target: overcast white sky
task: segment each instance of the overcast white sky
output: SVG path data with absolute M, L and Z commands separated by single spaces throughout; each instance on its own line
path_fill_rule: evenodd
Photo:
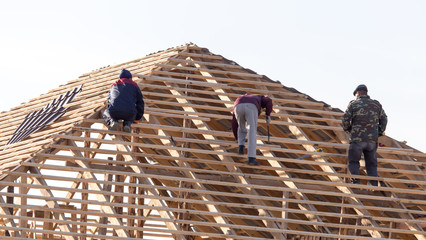
M 358 84 L 367 84 L 371 97 L 381 102 L 389 118 L 387 135 L 401 141 L 406 140 L 408 144 L 424 152 L 426 132 L 425 122 L 426 58 L 426 1 L 359 0 L 355 1 L 320 1 L 316 0 L 306 1 L 191 1 L 187 0 L 151 1 L 86 1 L 78 0 L 68 1 L 26 0 L 20 1 L 0 0 L 0 74 L 1 78 L 0 99 L 0 111 L 5 111 L 42 94 L 83 74 L 107 65 L 112 65 L 142 57 L 150 53 L 191 42 L 234 61 L 243 66 L 296 89 L 344 111 L 349 101 L 353 99 L 352 92 Z

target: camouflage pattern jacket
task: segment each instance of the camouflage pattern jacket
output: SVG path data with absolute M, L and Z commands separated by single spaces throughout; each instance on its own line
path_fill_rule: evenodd
M 370 99 L 369 95 L 360 95 L 357 99 L 350 102 L 346 111 L 343 116 L 342 120 L 343 128 L 345 131 L 350 133 L 350 142 L 378 142 L 378 137 L 382 135 L 386 128 L 387 122 L 387 117 L 380 103 L 376 100 Z

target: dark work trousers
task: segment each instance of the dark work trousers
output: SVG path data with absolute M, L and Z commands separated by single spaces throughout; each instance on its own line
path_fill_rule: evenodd
M 103 117 L 105 121 L 109 126 L 111 122 L 111 120 L 114 121 L 123 120 L 123 126 L 129 125 L 129 127 L 131 123 L 133 123 L 136 118 L 136 110 L 132 111 L 124 111 L 112 109 L 107 108 L 104 112 L 103 115 Z
M 351 174 L 355 175 L 359 175 L 359 168 L 360 166 L 359 162 L 361 158 L 361 154 L 364 154 L 365 164 L 366 169 L 368 176 L 377 177 L 377 157 L 376 153 L 377 147 L 377 142 L 351 142 L 350 145 L 348 154 L 349 166 L 349 170 Z M 374 186 L 378 186 L 378 180 L 369 180 L 370 184 Z M 353 183 L 360 183 L 360 179 L 353 179 Z

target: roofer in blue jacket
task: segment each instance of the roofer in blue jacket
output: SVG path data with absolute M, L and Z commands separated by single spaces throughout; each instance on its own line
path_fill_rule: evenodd
M 132 74 L 127 69 L 122 69 L 118 79 L 111 87 L 108 98 L 108 102 L 109 104 L 103 114 L 103 117 L 107 124 L 109 130 L 117 130 L 118 126 L 118 121 L 123 119 L 123 130 L 126 132 L 131 132 L 131 123 L 142 118 L 144 111 L 144 105 L 143 96 L 137 84 L 132 79 Z

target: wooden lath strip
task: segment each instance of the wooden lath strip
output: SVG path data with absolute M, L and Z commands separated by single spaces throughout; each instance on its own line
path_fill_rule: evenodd
M 247 204 L 228 202 L 221 202 L 217 201 L 210 204 L 227 206 L 228 207 L 238 207 L 252 209 L 257 209 L 262 208 L 273 211 L 280 211 L 287 210 L 296 213 L 305 213 L 307 211 L 288 208 L 269 206 L 264 206 L 252 204 Z M 276 201 L 280 202 L 284 200 L 281 198 L 266 196 L 261 196 L 214 191 L 198 190 L 191 189 L 200 194 L 204 194 L 230 196 L 246 198 L 261 198 L 270 201 Z M 63 202 L 80 204 L 81 203 L 96 205 L 120 206 L 123 207 L 127 206 L 136 207 L 125 203 L 100 202 L 92 200 L 87 200 L 63 198 L 56 197 L 57 200 Z M 422 211 L 416 210 L 392 208 L 372 206 L 363 206 L 363 208 L 378 211 L 385 211 L 390 212 L 420 214 L 425 213 Z M 188 201 L 195 204 L 205 204 L 205 200 L 200 200 L 174 197 L 154 196 L 149 195 L 148 198 L 153 199 L 180 202 Z M 291 199 L 287 199 L 284 201 L 289 201 L 294 203 L 311 204 L 327 206 L 341 206 L 341 203 L 329 203 L 321 201 Z M 160 190 L 183 191 L 192 191 L 189 189 L 182 189 L 174 187 L 158 186 L 147 184 L 140 184 L 145 188 L 154 190 L 156 186 Z M 19 197 L 26 196 L 30 199 L 39 199 L 43 200 L 51 198 L 45 196 L 5 193 L 1 195 Z M 350 218 L 359 218 L 359 216 L 351 214 L 346 214 L 327 212 L 318 212 L 319 215 L 338 217 L 343 216 Z M 373 218 L 380 221 L 393 221 L 397 222 L 401 220 L 411 221 L 413 220 L 409 219 L 371 216 Z M 71 181 L 72 179 L 66 177 L 62 177 L 47 175 L 43 175 L 47 179 L 67 181 L 67 180 Z M 120 184 L 124 186 L 131 186 L 134 184 L 126 183 L 121 183 L 97 180 L 97 183 L 116 184 L 114 185 Z M 53 190 L 59 190 L 66 191 L 70 188 L 49 186 L 49 188 Z M 108 195 L 112 194 L 118 196 L 126 194 L 112 193 L 108 191 L 103 192 Z M 27 186 L 28 184 L 13 183 L 12 186 Z M 73 189 L 78 192 L 89 192 L 92 190 Z M 423 219 L 413 221 L 413 223 L 424 223 Z M 20 173 L 19 176 L 33 176 L 30 174 Z M 347 207 L 353 207 L 356 205 L 348 204 Z M 44 186 L 37 186 L 37 188 L 47 188 Z M 138 206 L 143 207 L 151 208 L 147 206 Z M 191 212 L 195 210 L 187 210 Z M 185 210 L 179 209 L 182 211 L 187 211 Z
M 139 143 L 133 143 L 127 142 L 123 143 L 118 141 L 105 140 L 97 139 L 93 139 L 90 141 L 96 142 L 100 142 L 114 144 L 118 143 L 127 145 L 131 146 L 135 146 L 154 149 L 166 149 L 170 148 L 182 151 L 202 153 L 205 154 L 210 154 L 219 155 L 239 157 L 236 153 L 230 152 L 215 152 L 210 150 L 183 148 L 151 144 Z M 303 160 L 299 159 L 287 158 L 275 157 L 275 160 L 282 162 L 295 163 L 312 165 L 321 166 L 326 166 L 344 168 L 347 166 L 345 164 L 326 162 L 317 162 L 309 160 Z M 381 171 L 396 172 L 408 174 L 415 174 L 422 175 L 422 172 L 416 171 L 410 171 L 394 169 L 380 168 L 377 170 Z M 75 136 L 63 135 L 57 135 L 62 136 L 66 139 L 83 140 L 84 138 L 79 137 Z M 55 145 L 55 144 L 50 147 L 63 149 L 62 145 Z M 90 151 L 108 152 L 108 150 L 95 150 Z M 259 155 L 259 159 L 266 160 L 268 159 Z M 373 179 L 378 180 L 378 177 Z
M 218 223 L 223 224 L 228 226 L 224 227 L 220 227 L 220 230 L 225 234 L 229 233 L 230 234 L 235 235 L 236 233 L 233 228 L 229 227 L 233 225 L 227 219 L 220 216 L 213 216 L 213 219 Z M 201 198 L 206 202 L 206 206 L 209 210 L 209 211 L 217 213 L 221 213 L 221 209 L 217 206 L 209 203 L 216 201 L 209 195 L 201 195 Z M 199 182 L 197 178 L 191 171 L 187 170 L 182 172 L 185 177 L 193 180 L 192 183 L 195 188 L 205 190 L 205 187 L 202 182 Z M 175 157 L 182 157 L 181 152 L 174 149 L 169 149 L 167 150 L 171 155 Z M 178 166 L 184 166 L 188 168 L 189 164 L 185 161 L 177 161 Z M 168 136 L 167 132 L 166 132 L 161 129 L 158 132 L 159 135 L 163 134 L 164 136 Z M 165 142 L 169 142 L 170 145 L 170 140 L 166 139 L 168 140 L 162 140 L 164 145 Z M 158 119 L 154 119 L 155 122 L 158 123 Z M 229 239 L 231 238 L 227 238 L 225 239 Z
M 183 91 L 196 94 L 204 94 L 208 95 L 212 93 L 211 92 L 206 90 L 195 89 L 191 88 L 175 87 L 168 85 L 160 85 L 144 83 L 139 83 L 138 86 L 142 89 L 142 93 L 147 96 L 147 89 L 151 90 L 148 93 L 152 93 L 152 89 L 160 89 L 168 91 L 170 90 Z M 323 105 L 322 103 L 318 103 L 318 102 L 298 100 L 286 98 L 274 98 L 273 101 L 276 102 L 280 102 L 284 104 L 295 104 L 309 106 L 319 106 Z M 240 94 L 222 92 L 218 92 L 216 96 L 223 96 L 232 97 L 236 99 Z M 342 121 L 340 120 L 329 118 L 324 118 L 304 116 L 305 117 L 308 119 L 310 118 L 321 121 L 322 120 L 326 120 L 340 122 Z M 187 89 L 189 90 L 184 90 Z M 294 115 L 297 116 L 299 115 Z
M 46 200 L 46 204 L 48 208 L 53 208 L 51 209 L 59 208 L 59 205 L 55 199 L 53 194 L 49 188 L 47 183 L 44 179 L 39 169 L 35 167 L 31 167 L 30 166 L 29 171 L 35 175 L 37 175 L 34 179 L 35 183 L 46 188 L 40 188 L 40 192 L 45 196 L 51 198 L 50 200 Z M 69 224 L 64 214 L 58 213 L 60 214 L 53 214 L 53 215 L 57 220 L 64 221 L 59 226 L 62 232 L 66 234 L 71 233 L 72 229 Z M 64 239 L 71 240 L 77 240 L 75 237 L 68 235 Z
M 149 157 L 155 159 L 161 159 L 173 161 L 174 160 L 185 160 L 196 163 L 202 163 L 210 165 L 227 166 L 247 167 L 246 164 L 232 162 L 228 163 L 224 163 L 220 161 L 199 159 L 200 158 L 190 158 L 166 156 L 159 156 L 155 154 L 138 153 L 138 156 L 143 157 Z M 401 179 L 378 177 L 373 177 L 360 175 L 359 178 L 365 180 L 376 180 L 386 182 L 424 185 L 426 181 Z M 316 175 L 323 176 L 330 174 L 313 170 L 293 168 L 287 167 L 285 171 L 296 173 L 308 174 L 314 176 Z M 72 161 L 77 157 L 70 157 L 63 155 L 44 154 L 43 153 L 35 155 L 38 157 L 66 161 Z M 77 158 L 86 162 L 103 164 L 112 163 L 116 163 L 118 162 L 102 159 L 98 159 L 91 157 L 93 158 Z M 173 171 L 173 169 L 180 170 L 173 166 L 154 165 L 145 163 L 138 163 L 139 166 L 150 168 L 167 168 Z M 219 171 L 213 171 L 209 169 L 193 169 L 192 171 L 203 173 L 210 173 L 230 175 L 236 174 L 238 173 L 230 173 Z M 254 179 L 264 179 L 264 180 L 277 178 L 274 176 L 269 176 L 245 173 L 244 175 Z M 278 171 L 283 169 L 281 167 L 257 166 L 256 169 L 263 170 Z M 351 174 L 337 173 L 330 173 L 336 176 L 350 178 Z M 370 189 L 370 187 L 364 186 L 357 186 L 360 188 Z M 126 167 L 127 163 L 117 163 Z M 309 164 L 309 162 L 301 162 L 305 164 Z M 175 138 L 174 137 L 175 141 L 180 141 Z M 252 168 L 249 165 L 248 168 Z
M 148 188 L 152 188 L 156 187 L 160 190 L 179 191 L 184 191 L 189 192 L 194 191 L 198 194 L 220 195 L 227 196 L 239 196 L 235 193 L 230 193 L 207 190 L 183 189 L 178 187 L 160 186 L 141 184 L 141 186 Z M 255 208 L 264 207 L 270 210 L 281 211 L 289 211 L 293 213 L 302 214 L 312 212 L 305 210 L 301 210 L 290 208 L 282 208 L 270 206 L 243 204 L 243 208 Z M 421 219 L 417 220 L 413 219 L 373 216 L 373 218 L 379 221 L 390 222 L 407 222 L 412 223 L 425 224 L 426 220 Z M 347 218 L 357 219 L 360 216 L 353 214 L 345 214 L 329 212 L 323 212 L 319 211 L 315 213 L 322 216 L 339 217 L 343 216 Z M 119 185 L 125 187 L 139 186 L 139 184 L 123 182 L 115 182 L 103 180 L 98 180 L 98 184 L 113 185 Z M 205 214 L 210 215 L 215 213 L 190 209 L 183 209 L 167 207 L 174 212 L 183 212 L 188 211 L 194 214 Z M 42 175 L 45 179 L 49 180 L 66 181 L 71 182 L 75 179 L 68 177 L 49 175 Z M 241 218 L 261 219 L 270 217 L 264 216 L 244 215 L 240 215 Z M 155 210 L 163 208 L 162 207 L 146 205 L 147 206 L 138 206 L 142 208 Z M 421 213 L 421 211 L 412 211 L 408 209 L 402 209 L 395 208 L 399 212 Z M 107 213 L 95 212 L 90 211 L 90 215 L 98 216 L 111 215 Z M 387 211 L 394 208 L 379 207 L 372 208 L 377 211 Z M 113 206 L 129 206 L 133 204 L 117 203 L 107 203 Z M 52 211 L 65 212 L 71 213 L 73 210 L 65 209 L 52 209 Z M 27 187 L 32 185 L 30 184 L 23 184 L 15 183 L 11 186 L 22 187 Z M 15 175 L 30 177 L 34 177 L 34 174 L 24 173 L 20 173 Z M 91 193 L 91 190 L 77 189 L 71 187 L 70 189 L 75 189 L 76 192 L 82 192 Z M 256 198 L 256 195 L 243 194 L 243 198 Z M 66 191 L 66 188 L 60 187 L 52 187 L 52 190 L 57 190 Z M 294 203 L 303 203 L 303 200 L 291 199 L 290 201 Z M 2 207 L 16 207 L 16 205 L 8 204 L 1 204 Z M 80 183 L 85 182 L 93 182 L 89 179 L 80 179 Z M 217 202 L 218 205 L 229 205 L 225 202 Z M 185 198 L 176 198 L 176 201 L 185 201 Z M 230 203 L 229 207 L 236 206 L 237 203 Z M 274 197 L 275 201 L 282 201 L 282 199 Z M 37 208 L 36 206 L 28 207 L 30 206 L 23 206 L 26 208 Z M 8 196 L 23 196 L 21 195 L 9 194 Z M 226 217 L 228 215 L 233 216 L 233 214 L 223 213 Z M 197 200 L 197 203 L 203 204 L 202 200 Z M 117 193 L 111 193 L 114 195 L 124 195 Z M 88 200 L 80 200 L 82 201 L 88 204 Z M 133 218 L 137 218 L 141 216 L 130 216 Z M 34 199 L 39 199 L 36 195 Z M 46 209 L 43 207 L 37 207 L 42 209 Z M 108 190 L 104 190 L 104 192 L 109 192 Z M 29 195 L 30 198 L 34 196 Z M 311 201 L 310 202 L 315 203 L 315 201 Z M 65 198 L 72 200 L 71 198 Z M 103 203 L 98 203 L 99 204 L 105 204 Z M 79 203 L 78 201 L 74 203 Z M 77 213 L 80 213 L 76 210 Z
M 411 199 L 399 198 L 397 199 L 384 196 L 380 196 L 359 194 L 349 193 L 322 191 L 323 190 L 296 189 L 272 186 L 256 185 L 252 184 L 250 187 L 257 189 L 275 191 L 284 191 L 308 193 L 315 195 L 319 195 L 341 197 L 350 197 L 373 200 L 386 201 L 398 201 L 402 203 L 424 205 L 426 204 L 426 200 L 422 199 Z M 212 184 L 221 186 L 242 188 L 247 187 L 245 184 L 235 183 L 230 182 L 226 183 L 219 181 L 198 179 L 199 181 L 189 178 L 170 176 L 165 176 L 154 174 L 145 174 L 146 177 L 176 181 L 180 181 L 184 180 L 188 182 L 207 184 Z M 62 166 L 43 164 L 25 162 L 23 166 L 36 166 L 44 169 L 79 172 L 85 170 L 84 168 L 66 166 Z M 281 180 L 304 183 L 311 183 L 316 181 L 304 179 L 289 178 L 279 177 L 283 179 Z M 352 186 L 351 184 L 339 183 L 329 183 L 325 181 L 319 183 L 323 184 L 328 183 L 329 186 L 338 186 L 351 187 L 355 188 L 361 186 Z M 94 174 L 104 174 L 108 172 L 108 170 L 100 169 L 94 169 L 86 169 L 86 171 Z M 138 174 L 129 172 L 109 171 L 111 173 L 113 172 L 118 175 L 125 173 L 129 176 L 139 176 Z M 422 193 L 422 191 L 417 191 L 413 194 Z M 130 165 L 130 167 L 140 167 L 136 165 Z M 380 190 L 386 190 L 382 186 Z M 1 182 L 0 185 L 4 185 Z M 364 187 L 368 189 L 368 186 Z
M 203 97 L 185 96 L 186 99 L 191 100 L 208 102 L 222 104 L 231 104 L 231 107 L 234 102 L 235 101 L 229 100 L 225 101 L 221 99 L 207 98 Z M 301 101 L 297 100 L 277 99 L 275 99 L 279 101 L 275 101 L 277 102 L 288 103 L 304 105 L 311 106 L 316 105 L 315 102 Z M 146 96 L 153 96 L 165 98 L 170 98 L 177 97 L 173 95 L 166 93 L 161 93 L 149 91 L 142 91 L 143 95 Z M 170 90 L 184 91 L 184 89 L 182 88 L 176 87 L 178 86 L 170 87 L 169 89 L 165 86 L 153 85 L 148 85 L 151 86 L 158 86 L 168 90 Z M 138 85 L 142 88 L 147 87 L 147 86 L 143 84 Z M 220 93 L 217 95 L 221 96 L 225 96 L 227 95 L 221 94 Z M 208 91 L 205 91 L 205 94 L 208 94 Z M 188 92 L 192 92 L 189 89 Z M 202 90 L 197 90 L 200 91 L 204 91 Z M 310 104 L 310 103 L 314 103 L 315 104 Z
M 217 62 L 207 61 L 190 60 L 186 60 L 179 58 L 171 58 L 167 60 L 171 63 L 186 64 L 194 65 L 192 64 L 203 64 L 207 66 L 222 68 L 232 69 L 234 71 L 238 69 L 241 69 L 243 70 L 246 69 L 241 66 L 236 64 L 224 63 L 224 59 L 214 60 L 212 60 Z M 261 76 L 263 75 L 258 75 Z
M 199 121 L 193 118 L 192 121 L 196 127 L 196 128 L 210 130 L 210 127 L 204 122 Z M 280 229 L 280 226 L 273 221 L 263 221 L 266 226 L 270 226 L 274 228 Z M 249 182 L 245 178 L 241 176 L 237 177 L 233 176 L 235 180 L 241 183 L 247 184 Z M 219 144 L 209 144 L 212 149 L 215 149 L 220 151 L 224 151 L 223 147 L 221 148 Z M 203 137 L 208 140 L 216 140 L 216 138 L 212 135 L 207 134 L 203 134 Z M 245 193 L 256 193 L 255 190 L 248 188 L 242 188 L 241 190 Z M 284 237 L 282 234 L 278 234 L 274 232 L 271 232 L 275 239 L 281 239 Z M 172 95 L 181 96 L 183 95 L 182 91 L 171 90 Z M 235 167 L 228 167 L 228 171 L 232 172 L 236 171 L 241 173 L 241 170 Z M 231 158 L 224 157 L 220 157 L 222 161 L 227 161 L 234 162 Z M 185 110 L 189 112 L 196 112 L 196 110 L 187 106 Z M 256 200 L 255 204 L 265 205 L 262 200 Z M 229 98 L 224 96 L 220 96 L 221 100 L 229 100 Z M 186 99 L 182 99 L 181 102 L 184 103 L 191 103 Z M 266 214 L 270 216 L 274 216 L 267 211 L 266 210 Z M 223 92 L 222 90 L 216 89 L 215 92 Z M 217 83 L 216 81 L 208 80 L 206 81 L 210 82 Z M 189 166 L 186 161 L 186 166 Z M 228 104 L 222 103 L 226 106 Z
M 215 77 L 205 76 L 196 74 L 182 73 L 172 72 L 166 71 L 154 70 L 150 72 L 153 75 L 170 75 L 170 76 L 187 78 L 196 79 L 206 80 L 208 79 L 220 81 L 219 84 L 226 82 L 229 86 L 229 82 L 231 84 L 239 84 L 254 85 L 259 83 L 260 82 L 241 79 L 235 79 L 219 77 Z M 282 88 L 284 86 L 280 83 L 268 82 L 262 82 L 265 86 L 276 87 Z
M 151 182 L 140 176 L 146 176 L 143 169 L 140 167 L 135 165 L 131 165 L 132 170 L 136 174 L 133 176 L 138 177 L 138 178 L 140 182 L 147 184 L 152 184 Z M 171 223 L 167 222 L 166 224 L 169 230 L 172 231 L 180 231 L 180 230 L 179 226 L 175 223 Z M 123 159 L 126 161 L 131 162 L 137 162 L 137 160 L 131 155 L 123 155 Z M 130 148 L 127 146 L 123 145 L 119 144 L 121 145 L 117 145 L 117 150 L 119 150 L 127 152 L 131 152 Z M 168 212 L 164 211 L 159 211 L 160 215 L 164 218 L 166 218 L 173 219 L 172 215 Z M 157 189 L 151 189 L 150 192 L 155 196 L 159 196 L 160 194 Z M 184 237 L 180 234 L 178 234 L 174 236 L 179 240 L 184 240 Z M 161 201 L 161 205 L 165 207 L 165 203 Z
M 264 238 L 251 237 L 227 234 L 219 234 L 203 232 L 177 231 L 155 228 L 150 228 L 145 227 L 141 228 L 136 228 L 135 230 L 149 231 L 156 232 L 175 234 L 181 234 L 195 236 L 215 238 L 226 238 L 250 240 L 264 240 Z M 311 232 L 309 233 L 301 231 L 285 230 L 280 230 L 280 232 L 289 234 L 293 234 L 301 236 L 311 236 L 332 238 L 349 239 L 372 239 L 368 237 L 356 236 L 351 236 L 347 235 L 343 236 L 335 234 L 326 234 Z M 57 231 L 47 230 L 28 228 L 16 228 L 10 227 L 0 226 L 0 229 L 9 230 L 24 230 L 28 232 L 40 233 L 51 234 L 55 234 L 59 235 Z M 99 235 L 92 234 L 70 233 L 60 233 L 60 235 L 70 236 L 81 237 L 99 238 Z M 102 239 L 114 239 L 125 240 L 129 238 L 110 236 L 102 236 Z M 250 227 L 250 229 L 257 231 L 261 231 L 264 230 L 260 227 Z M 379 240 L 397 240 L 399 239 L 381 238 L 373 238 Z M 23 238 L 3 237 L 6 239 L 26 239 L 28 238 Z M 130 230 L 134 230 L 135 228 L 125 227 Z M 274 231 L 274 229 L 267 229 L 267 231 Z M 241 228 L 248 228 L 245 226 L 241 226 Z M 206 222 L 205 225 L 209 225 Z
M 218 213 L 228 217 L 237 217 L 249 219 L 256 219 L 261 218 L 274 220 L 282 222 L 296 223 L 303 224 L 324 225 L 326 225 L 332 227 L 345 227 L 350 228 L 354 226 L 343 226 L 335 224 L 326 224 L 310 223 L 310 221 L 306 221 L 296 220 L 286 219 L 274 218 L 263 216 L 250 216 L 238 214 L 220 213 Z M 415 232 L 408 230 L 404 230 L 392 229 L 389 231 L 396 232 L 413 233 Z M 127 215 L 108 214 L 109 216 L 114 217 L 126 216 Z M 421 223 L 426 223 L 426 221 L 415 221 Z M 169 208 L 168 208 L 164 210 L 170 211 L 174 211 Z M 128 207 L 130 206 L 127 204 L 120 204 Z M 363 229 L 368 229 L 372 227 L 366 227 Z M 114 227 L 118 228 L 121 226 L 111 226 Z M 165 209 L 160 209 L 156 208 L 156 210 L 163 210 Z M 87 200 L 83 200 L 81 201 L 88 202 L 88 200 Z M 191 222 L 191 224 L 196 224 L 195 222 Z M 72 223 L 71 221 L 67 220 L 67 222 Z M 288 210 L 292 211 L 292 208 Z M 382 231 L 387 231 L 388 229 L 384 230 Z M 194 211 L 192 210 L 186 210 L 189 211 Z M 80 189 L 76 191 L 81 191 Z M 17 217 L 12 217 L 15 218 L 19 218 Z M 94 205 L 93 201 L 91 201 Z M 198 211 L 199 215 L 200 211 Z M 210 214 L 214 214 L 216 213 L 212 213 Z M 186 199 L 181 199 L 184 200 Z
M 115 229 L 117 231 L 122 226 L 116 226 L 112 225 L 95 223 L 85 222 L 80 222 L 68 220 L 64 221 L 46 218 L 37 218 L 21 216 L 13 216 L 13 219 L 18 219 L 33 220 L 45 222 L 50 222 L 54 223 L 59 224 L 66 222 L 75 225 L 93 226 L 102 227 L 107 227 Z M 218 227 L 224 224 L 211 223 L 200 221 L 181 220 L 175 219 L 174 220 L 161 218 L 149 217 L 134 217 L 137 219 L 142 219 L 152 221 L 173 221 L 179 223 L 185 223 L 197 226 L 197 225 L 204 226 Z M 314 223 L 310 221 L 296 220 L 279 218 L 269 217 L 262 217 L 265 219 L 269 219 L 275 221 L 290 223 L 295 224 L 305 224 L 320 225 L 329 226 L 334 228 L 341 227 L 342 224 L 324 223 Z M 260 231 L 269 231 L 287 233 L 291 233 L 295 231 L 289 230 L 274 230 L 274 228 L 270 228 L 250 226 L 240 225 L 235 225 L 240 229 L 244 229 Z M 380 227 L 376 230 L 393 232 L 394 233 L 413 234 L 415 231 L 400 229 Z M 245 219 L 258 219 L 258 216 L 245 215 L 237 214 L 222 214 L 234 218 L 238 217 L 243 218 L 244 216 L 248 217 Z M 373 228 L 369 226 L 363 226 L 345 225 L 344 227 L 348 229 L 356 229 L 365 230 Z M 144 230 L 145 227 L 141 228 L 126 226 L 126 230 Z M 215 215 L 207 212 L 198 211 L 194 211 L 198 214 Z M 164 211 L 170 211 L 170 208 L 155 208 L 155 210 Z M 330 234 L 323 233 L 318 236 L 326 237 L 332 235 Z M 115 216 L 109 214 L 105 214 L 110 218 Z M 72 211 L 74 212 L 82 214 L 82 211 Z M 205 233 L 198 232 L 197 236 Z M 303 235 L 308 235 L 308 232 L 304 232 Z M 125 215 L 121 215 L 122 217 L 127 216 Z M 300 234 L 302 231 L 299 231 Z M 162 232 L 161 230 L 158 232 Z
M 233 138 L 233 134 L 229 131 L 202 130 L 202 129 L 187 128 L 175 126 L 153 124 L 143 123 L 139 123 L 131 125 L 137 128 L 158 129 L 163 129 L 169 131 L 175 131 L 179 132 L 184 131 L 189 133 L 200 134 L 211 134 L 217 136 Z M 306 140 L 299 140 L 295 142 L 295 140 L 291 140 L 287 138 L 271 137 L 271 142 L 302 144 L 310 145 L 319 144 L 323 143 L 326 146 L 330 144 L 330 143 Z M 378 150 L 378 154 L 382 151 L 388 153 L 411 156 L 422 156 L 426 155 L 426 154 L 417 153 L 409 151 L 404 151 L 400 152 L 394 150 L 398 150 L 400 149 L 388 148 L 383 148 Z M 424 165 L 426 163 L 412 161 L 392 159 L 383 159 L 379 158 L 379 162 L 383 161 L 384 162 L 404 164 Z M 299 153 L 302 154 L 310 153 L 314 155 L 323 156 L 337 156 L 346 157 L 346 155 L 342 154 L 327 153 L 323 152 L 303 151 Z M 84 119 L 85 122 L 96 123 L 103 123 L 103 120 L 97 119 Z M 344 144 L 332 144 L 333 147 L 337 147 L 340 145 L 342 149 L 347 149 L 348 145 Z M 261 139 L 263 141 L 268 138 L 265 136 L 258 136 L 258 139 Z M 262 119 L 258 121 L 263 124 L 266 121 Z M 281 149 L 281 151 L 286 151 L 287 149 Z M 288 151 L 292 151 L 294 150 L 288 149 Z M 280 151 L 278 148 L 277 151 Z
M 251 78 L 261 78 L 264 76 L 260 75 L 251 73 L 243 72 L 239 72 L 225 71 L 221 70 L 197 67 L 192 67 L 175 65 L 160 63 L 155 65 L 159 67 L 164 71 L 171 72 L 169 71 L 175 69 L 195 72 L 200 71 L 212 74 L 234 75 L 244 78 L 244 77 Z M 199 64 L 197 65 L 206 64 L 203 62 L 199 62 L 197 63 L 193 62 L 193 64 Z M 211 76 L 209 77 L 213 77 L 215 76 Z
M 172 83 L 182 84 L 189 85 L 200 86 L 223 89 L 232 90 L 236 88 L 235 86 L 230 86 L 226 84 L 220 84 L 222 83 L 215 84 L 209 83 L 205 81 L 199 80 L 187 80 L 179 78 L 165 77 L 155 76 L 140 74 L 135 74 L 135 76 L 140 78 L 143 81 L 151 81 L 165 83 L 167 82 Z M 259 94 L 283 94 L 289 96 L 295 96 L 303 98 L 306 98 L 306 95 L 290 92 L 286 92 L 284 88 L 283 91 L 269 90 L 262 90 L 254 88 L 243 87 L 239 87 L 238 90 L 243 91 Z
M 271 137 L 271 141 L 280 143 L 289 144 L 312 145 L 317 145 L 320 147 L 326 147 L 333 148 L 346 149 L 350 146 L 347 144 L 335 143 L 316 141 L 297 140 L 297 139 L 277 137 Z M 421 162 L 406 160 L 389 159 L 379 158 L 379 162 L 383 163 L 406 164 L 418 166 L 425 166 L 425 163 Z M 405 154 L 405 152 L 398 151 L 403 149 L 385 147 L 381 147 L 376 151 L 379 153 Z M 111 133 L 108 131 L 97 129 L 74 127 L 73 130 L 87 130 L 93 132 Z M 149 124 L 140 123 L 138 126 L 149 126 L 150 129 L 154 128 L 161 128 L 161 125 Z M 193 129 L 191 128 L 179 127 L 174 131 L 184 132 L 189 131 L 190 133 Z M 113 134 L 118 134 L 126 136 L 138 136 L 138 134 L 127 133 L 121 132 L 116 132 Z M 224 135 L 220 134 L 216 136 L 228 137 L 232 138 L 232 134 L 230 132 L 226 132 L 229 134 Z M 181 111 L 172 111 L 172 113 L 180 113 L 184 114 L 188 112 Z M 237 143 L 233 142 L 220 141 L 224 143 L 229 143 L 229 145 L 235 144 Z M 269 144 L 264 146 L 266 147 L 268 146 L 273 147 L 278 147 L 277 145 Z M 266 139 L 265 136 L 259 136 L 262 140 Z M 160 137 L 156 135 L 152 135 L 152 137 Z M 407 152 L 413 152 L 409 148 Z M 92 121 L 102 123 L 101 119 L 100 121 Z M 191 141 L 189 138 L 187 141 Z M 303 154 L 308 153 L 307 151 Z M 146 109 L 151 109 L 150 107 Z M 88 119 L 84 121 L 89 121 Z M 152 108 L 153 110 L 156 108 Z
M 4 197 L 0 195 L 0 214 L 2 215 L 1 218 L 5 226 L 9 227 L 16 228 L 17 226 L 15 222 L 13 217 L 14 215 L 14 213 L 9 210 L 14 209 L 7 206 L 7 205 L 3 198 Z M 9 234 L 15 237 L 19 237 L 21 236 L 20 232 L 16 230 Z
M 288 229 L 288 224 L 282 225 L 283 224 L 278 224 L 275 222 L 266 222 L 266 225 L 272 225 L 280 229 L 285 228 L 283 229 Z M 233 101 L 228 97 L 222 97 L 221 100 L 225 102 L 227 101 L 228 102 L 227 106 L 233 106 Z M 240 182 L 245 184 L 249 184 L 250 186 L 251 179 L 244 176 Z M 209 73 L 211 72 L 205 72 L 201 70 L 200 69 L 200 73 L 205 76 L 213 77 L 214 76 Z M 267 211 L 265 212 L 259 211 L 259 215 L 264 214 L 271 216 L 273 216 L 272 212 Z M 249 192 L 253 194 L 254 193 L 258 194 L 258 193 L 255 189 L 251 188 L 249 188 L 245 193 Z M 282 238 L 287 239 L 286 235 L 280 236 L 282 235 L 278 236 L 274 236 L 274 238 L 278 238 L 278 239 Z M 217 83 L 217 80 L 207 79 L 207 81 Z M 217 89 L 219 90 L 215 90 L 215 92 L 219 92 L 220 93 L 225 91 L 221 89 Z M 225 158 L 223 159 L 232 162 L 234 161 L 230 158 Z M 202 65 L 197 65 L 196 63 L 196 67 L 198 68 L 205 67 Z M 237 169 L 228 169 L 228 171 L 233 172 Z M 325 227 L 327 233 L 330 233 L 328 227 Z M 241 169 L 238 168 L 237 171 L 240 173 L 242 173 Z M 261 200 L 262 206 L 266 204 L 262 201 Z M 304 215 L 308 218 L 308 213 Z M 285 184 L 287 182 L 283 181 L 284 185 Z M 254 202 L 255 204 L 259 204 L 260 203 Z M 318 226 L 313 226 L 316 227 Z

